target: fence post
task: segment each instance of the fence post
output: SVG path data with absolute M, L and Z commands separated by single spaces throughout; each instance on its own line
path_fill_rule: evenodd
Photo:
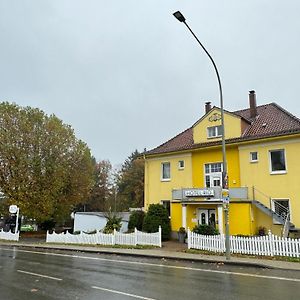
M 134 231 L 135 245 L 136 246 L 138 242 L 138 234 L 137 229 L 135 226 Z
M 274 244 L 274 240 L 271 230 L 269 230 L 268 233 L 268 237 L 270 248 L 270 252 L 271 256 L 274 256 L 275 245 Z
M 158 230 L 159 234 L 159 246 L 161 249 L 162 245 L 162 230 L 160 225 L 159 228 L 159 232 Z
M 191 233 L 189 228 L 188 226 L 187 235 L 188 245 L 188 249 L 192 248 L 191 247 Z
M 113 245 L 116 245 L 116 229 L 114 229 L 113 234 Z

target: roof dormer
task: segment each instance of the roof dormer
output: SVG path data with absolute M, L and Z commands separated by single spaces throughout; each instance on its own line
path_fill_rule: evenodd
M 193 125 L 193 133 L 194 143 L 203 143 L 221 140 L 223 134 L 221 120 L 221 111 L 219 107 L 214 107 L 208 111 L 206 108 L 206 114 L 198 121 Z M 242 137 L 241 136 L 245 126 L 244 123 L 245 122 L 241 117 L 229 112 L 224 111 L 225 135 L 226 139 Z

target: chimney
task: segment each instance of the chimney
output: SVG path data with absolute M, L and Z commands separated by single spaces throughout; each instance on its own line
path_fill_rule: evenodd
M 250 118 L 255 118 L 257 115 L 256 97 L 256 95 L 254 90 L 250 90 L 252 91 L 249 91 L 249 97 L 250 113 Z
M 205 114 L 207 114 L 211 109 L 211 102 L 205 102 Z

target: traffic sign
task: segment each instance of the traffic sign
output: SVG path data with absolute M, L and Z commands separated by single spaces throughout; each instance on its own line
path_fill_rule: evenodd
M 10 205 L 9 210 L 10 213 L 13 214 L 17 213 L 18 209 L 17 205 Z

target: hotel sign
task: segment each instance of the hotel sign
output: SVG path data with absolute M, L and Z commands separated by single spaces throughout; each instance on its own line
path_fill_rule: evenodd
M 187 197 L 213 197 L 214 195 L 214 190 L 210 189 L 186 189 L 188 190 L 184 190 L 184 196 Z

